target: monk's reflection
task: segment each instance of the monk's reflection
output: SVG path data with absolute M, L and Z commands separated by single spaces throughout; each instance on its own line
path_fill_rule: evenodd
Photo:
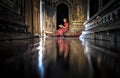
M 70 50 L 69 52 L 70 48 L 69 41 L 67 39 L 59 38 L 57 41 L 58 45 L 57 46 L 57 63 L 64 68 L 68 68 L 69 66 L 69 62 Z

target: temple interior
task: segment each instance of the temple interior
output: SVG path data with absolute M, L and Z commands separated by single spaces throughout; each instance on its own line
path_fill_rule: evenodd
M 7 77 L 14 78 L 120 78 L 120 0 L 0 0 L 0 78 L 9 78 Z M 58 34 L 63 34 L 59 36 Z

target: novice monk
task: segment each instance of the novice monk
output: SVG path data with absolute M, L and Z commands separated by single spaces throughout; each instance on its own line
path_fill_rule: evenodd
M 64 18 L 63 21 L 64 21 L 64 25 L 59 25 L 60 29 L 57 30 L 57 36 L 64 36 L 64 33 L 68 31 L 69 27 L 69 25 L 66 18 Z

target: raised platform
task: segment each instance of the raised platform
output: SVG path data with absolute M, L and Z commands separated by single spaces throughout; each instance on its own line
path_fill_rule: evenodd
M 63 35 L 66 37 L 79 37 L 81 34 L 81 32 L 67 32 Z M 45 32 L 46 36 L 47 36 L 51 37 L 56 36 L 55 32 L 49 32 L 47 31 Z

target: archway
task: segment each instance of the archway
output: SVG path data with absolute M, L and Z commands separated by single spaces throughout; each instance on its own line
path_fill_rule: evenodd
M 63 24 L 63 18 L 67 18 L 69 22 L 69 10 L 67 5 L 63 3 L 62 3 L 58 5 L 57 8 L 57 24 L 56 29 L 59 29 L 59 25 L 62 24 Z

